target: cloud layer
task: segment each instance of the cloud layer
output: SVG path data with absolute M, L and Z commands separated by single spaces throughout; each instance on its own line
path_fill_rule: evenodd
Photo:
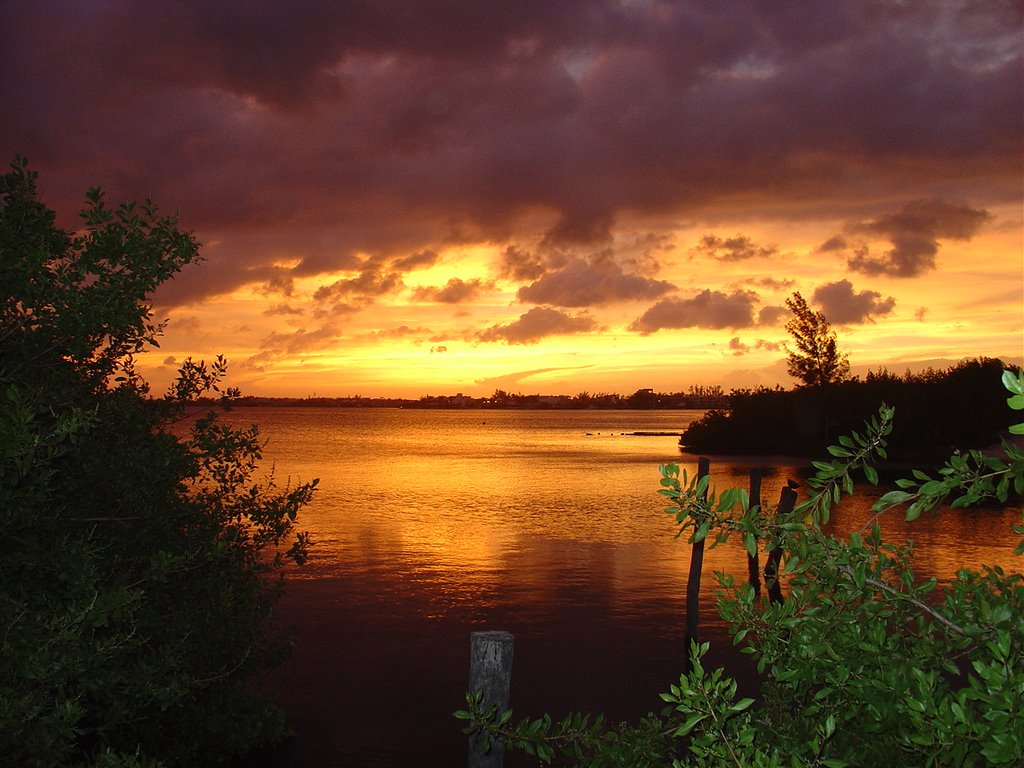
M 0 152 L 24 154 L 41 174 L 44 199 L 63 213 L 68 227 L 87 187 L 101 183 L 112 201 L 152 197 L 201 237 L 207 262 L 187 269 L 153 298 L 161 312 L 194 313 L 244 295 L 252 328 L 232 335 L 256 363 L 398 338 L 456 358 L 461 345 L 509 349 L 599 335 L 606 329 L 645 340 L 715 331 L 718 344 L 738 355 L 772 352 L 775 338 L 743 341 L 742 329 L 781 332 L 786 292 L 803 289 L 836 325 L 866 327 L 911 311 L 927 317 L 927 297 L 904 298 L 909 285 L 963 265 L 944 255 L 1003 226 L 991 212 L 1021 205 L 1023 121 L 1021 3 L 933 0 L 790 4 L 742 0 L 622 0 L 394 3 L 381 0 L 268 0 L 242 9 L 227 0 L 171 0 L 161 3 L 10 0 L 0 4 Z M 211 320 L 187 329 L 190 341 L 205 339 Z
M 204 231 L 244 231 L 262 247 L 229 249 L 215 258 L 244 262 L 246 269 L 221 267 L 192 291 L 231 290 L 272 265 L 265 238 L 274 231 L 307 229 L 301 245 L 278 243 L 310 273 L 332 271 L 358 253 L 389 254 L 473 238 L 505 239 L 535 213 L 543 219 L 544 248 L 606 241 L 622 215 L 736 206 L 795 203 L 839 207 L 868 188 L 886 189 L 908 176 L 969 179 L 1004 197 L 1020 193 L 1020 4 L 951 2 L 808 4 L 797 15 L 787 6 L 743 1 L 699 2 L 480 3 L 470 0 L 407 6 L 364 0 L 261 3 L 242 12 L 225 0 L 183 0 L 155 5 L 118 0 L 99 6 L 44 0 L 14 1 L 0 7 L 0 91 L 6 111 L 0 148 L 25 153 L 42 168 L 63 170 L 54 192 L 71 201 L 98 180 L 129 197 L 146 195 L 187 211 L 189 223 Z M 928 268 L 930 242 L 970 231 L 979 219 L 969 211 L 934 210 L 924 206 L 865 221 L 860 229 L 893 238 L 890 254 L 853 257 L 851 267 L 864 273 L 911 275 Z M 738 239 L 702 244 L 715 258 L 740 259 L 755 255 Z

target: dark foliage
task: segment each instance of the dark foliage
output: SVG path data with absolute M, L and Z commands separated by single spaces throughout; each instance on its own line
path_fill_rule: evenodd
M 20 159 L 0 181 L 0 482 L 0 703 L 0 765 L 85 766 L 214 765 L 228 761 L 284 733 L 277 710 L 246 695 L 246 679 L 282 655 L 283 645 L 267 631 L 267 620 L 280 586 L 274 575 L 286 558 L 302 560 L 306 539 L 292 531 L 296 512 L 311 497 L 313 485 L 281 490 L 252 480 L 262 450 L 257 430 L 232 431 L 207 415 L 186 429 L 179 422 L 185 402 L 217 388 L 226 365 L 187 362 L 167 398 L 155 401 L 133 367 L 131 356 L 154 344 L 161 327 L 152 321 L 147 300 L 154 288 L 199 255 L 197 241 L 149 204 L 106 209 L 99 189 L 89 193 L 80 234 L 57 230 L 54 214 L 37 199 L 34 175 Z
M 902 429 L 890 441 L 889 458 L 923 460 L 947 455 L 951 450 L 984 447 L 997 443 L 1006 423 L 999 381 L 1004 365 L 999 359 L 981 358 L 963 361 L 943 371 L 930 370 L 920 374 L 897 376 L 885 372 L 869 375 L 865 381 L 848 381 L 829 386 L 788 391 L 765 389 L 733 392 L 731 410 L 712 410 L 689 426 L 680 440 L 687 451 L 716 454 L 777 454 L 803 456 L 821 453 L 834 437 L 852 431 L 869 418 L 881 401 L 894 407 Z

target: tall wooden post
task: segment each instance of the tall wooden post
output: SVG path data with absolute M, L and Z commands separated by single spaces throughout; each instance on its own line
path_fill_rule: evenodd
M 776 546 L 769 555 L 764 572 L 765 581 L 770 599 L 773 604 L 781 604 L 784 600 L 779 582 L 778 576 L 782 553 L 781 547 L 776 540 Z M 797 494 L 795 489 L 796 485 L 791 479 L 782 490 L 776 515 L 777 517 L 791 513 L 795 505 Z
M 514 644 L 513 634 L 505 631 L 481 631 L 471 633 L 469 692 L 482 694 L 481 705 L 485 711 L 493 705 L 499 713 L 508 708 Z M 505 744 L 499 739 L 490 738 L 490 747 L 486 754 L 482 751 L 480 734 L 471 734 L 469 738 L 468 757 L 468 768 L 502 768 Z
M 684 655 L 684 673 L 688 673 L 692 669 L 691 650 L 692 643 L 699 642 L 698 636 L 699 620 L 699 599 L 702 568 L 705 545 L 705 539 L 692 544 L 687 586 L 685 646 Z M 698 478 L 706 477 L 709 473 L 710 462 L 706 457 L 700 457 L 698 463 Z
M 758 542 L 756 542 L 753 555 L 748 552 L 748 580 L 753 590 L 755 599 L 759 599 L 761 590 Z M 760 511 L 761 503 L 762 468 L 751 468 L 750 473 L 749 498 L 751 507 L 756 506 Z

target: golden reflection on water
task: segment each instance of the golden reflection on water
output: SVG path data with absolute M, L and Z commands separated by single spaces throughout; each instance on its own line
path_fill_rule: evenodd
M 680 673 L 689 546 L 681 539 L 660 495 L 658 464 L 674 461 L 695 473 L 697 457 L 680 454 L 675 436 L 632 436 L 627 432 L 680 432 L 699 412 L 431 411 L 263 408 L 237 410 L 230 418 L 241 425 L 258 421 L 268 442 L 265 453 L 279 481 L 320 478 L 320 492 L 298 520 L 317 542 L 309 565 L 295 571 L 280 611 L 300 629 L 295 657 L 278 675 L 286 709 L 301 725 L 304 765 L 448 765 L 465 760 L 465 740 L 450 715 L 464 700 L 469 631 L 506 628 L 517 637 L 512 705 L 525 715 L 580 710 L 606 713 L 610 720 L 633 718 L 662 706 L 657 696 Z M 1001 512 L 953 512 L 907 524 L 895 513 L 885 522 L 893 536 L 920 541 L 917 564 L 920 574 L 950 578 L 959 567 L 1011 561 L 1014 509 Z M 714 612 L 714 571 L 746 576 L 745 553 L 736 541 L 706 552 L 702 596 L 701 638 L 712 640 L 710 664 L 725 664 L 733 675 L 753 677 Z M 747 486 L 750 468 L 764 465 L 763 500 L 774 505 L 788 479 L 801 480 L 799 460 L 755 457 L 714 458 L 710 467 L 716 487 Z M 839 532 L 862 526 L 880 489 L 868 489 L 841 504 L 831 524 Z
M 658 492 L 658 464 L 676 460 L 690 473 L 696 472 L 696 457 L 679 453 L 676 436 L 637 436 L 633 432 L 680 432 L 700 411 L 430 411 L 270 408 L 238 410 L 232 418 L 242 422 L 258 420 L 279 476 L 320 477 L 320 492 L 301 518 L 317 543 L 311 563 L 294 575 L 299 578 L 325 578 L 348 572 L 391 580 L 405 589 L 428 589 L 437 609 L 470 601 L 483 606 L 510 599 L 542 606 L 574 585 L 588 584 L 619 610 L 630 613 L 653 600 L 680 600 L 685 591 L 690 547 L 673 537 L 676 529 Z M 915 564 L 923 577 L 951 578 L 959 569 L 1012 558 L 1014 511 L 945 512 L 907 525 L 893 512 L 882 521 L 893 540 L 915 539 L 919 544 Z M 725 457 L 712 459 L 712 481 L 720 489 L 733 485 L 747 486 L 750 468 L 764 465 L 762 500 L 772 506 L 788 479 L 800 480 L 799 461 L 783 458 Z M 842 533 L 862 526 L 880 490 L 867 488 L 835 510 L 831 528 Z M 746 573 L 745 553 L 732 541 L 706 554 L 705 572 Z

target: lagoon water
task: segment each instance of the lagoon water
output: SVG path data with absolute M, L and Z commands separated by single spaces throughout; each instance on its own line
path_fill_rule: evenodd
M 464 765 L 466 741 L 451 713 L 465 704 L 470 632 L 485 629 L 509 630 L 516 638 L 511 703 L 518 716 L 583 710 L 604 712 L 611 720 L 632 719 L 661 708 L 658 693 L 679 677 L 689 551 L 660 498 L 658 464 L 674 461 L 695 473 L 697 457 L 681 453 L 675 436 L 701 411 L 521 411 L 277 408 L 237 409 L 228 417 L 239 424 L 259 423 L 278 482 L 321 479 L 316 500 L 300 515 L 301 528 L 311 532 L 316 545 L 309 564 L 293 572 L 278 618 L 296 629 L 294 656 L 264 684 L 278 695 L 298 734 L 286 759 L 290 766 Z M 959 567 L 1012 560 L 1014 510 L 999 512 L 949 512 L 912 524 L 891 520 L 893 538 L 912 538 L 920 544 L 919 574 L 949 579 Z M 701 630 L 712 643 L 711 663 L 727 664 L 744 680 L 751 671 L 713 614 L 713 571 L 745 574 L 746 560 L 738 543 L 707 552 Z M 711 473 L 716 486 L 747 485 L 750 467 L 764 467 L 763 500 L 773 504 L 788 479 L 799 480 L 804 460 L 779 457 L 712 458 Z M 840 507 L 834 524 L 842 529 L 861 525 L 878 490 L 868 488 Z M 510 756 L 505 765 L 524 764 Z

